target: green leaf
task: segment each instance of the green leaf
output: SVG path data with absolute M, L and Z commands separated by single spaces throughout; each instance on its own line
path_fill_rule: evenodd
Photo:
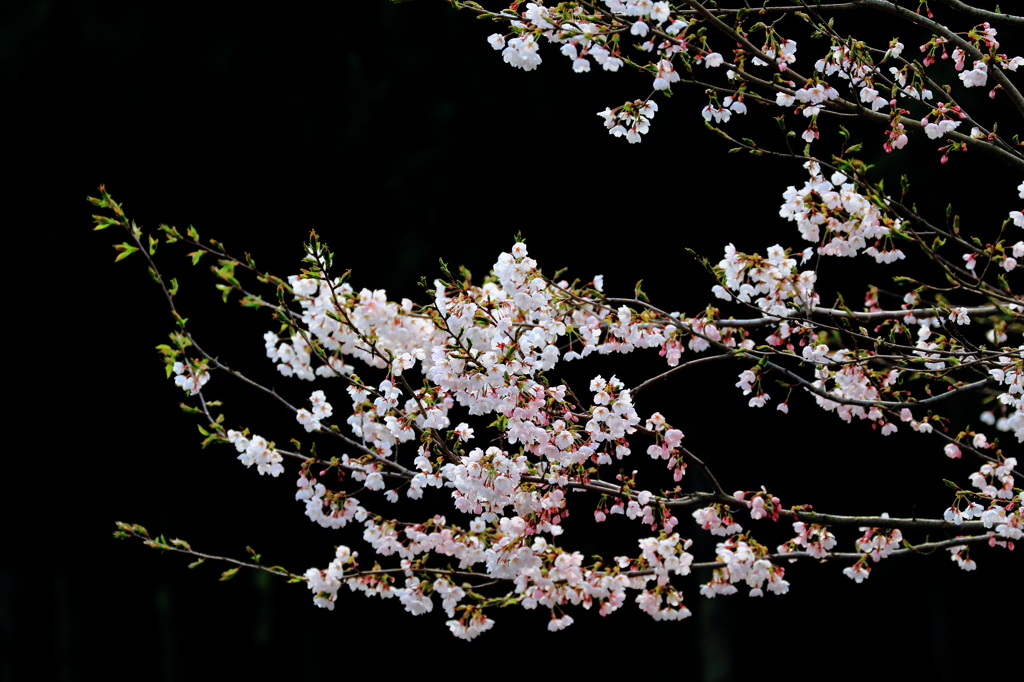
M 641 287 L 643 279 L 640 279 L 636 284 L 634 290 L 634 295 L 637 300 L 647 301 L 649 300 L 646 294 L 642 291 Z
M 115 250 L 119 251 L 119 255 L 115 258 L 115 262 L 120 261 L 139 250 L 138 248 L 123 242 L 122 244 L 114 245 Z
M 94 220 L 96 223 L 96 227 L 93 228 L 94 231 L 97 231 L 105 229 L 110 226 L 117 223 L 112 219 L 108 217 L 96 215 L 93 215 Z
M 216 434 L 212 434 L 207 437 L 201 442 L 201 449 L 205 449 L 210 443 L 228 443 L 229 441 L 220 436 Z
M 229 580 L 235 576 L 238 571 L 240 567 L 237 567 L 224 571 L 218 581 L 225 581 Z
M 188 567 L 189 569 L 193 569 L 199 566 L 205 562 L 205 558 L 201 558 L 196 561 L 189 564 Z

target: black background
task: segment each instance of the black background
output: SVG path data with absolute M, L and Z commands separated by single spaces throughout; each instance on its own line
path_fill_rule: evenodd
M 655 623 L 631 604 L 607 618 L 576 609 L 570 630 L 548 634 L 546 612 L 495 612 L 495 629 L 470 644 L 449 635 L 442 610 L 414 619 L 398 604 L 342 593 L 334 612 L 317 610 L 306 588 L 245 571 L 223 584 L 210 564 L 189 572 L 186 559 L 110 538 L 115 519 L 137 523 L 210 552 L 242 557 L 246 544 L 298 572 L 328 564 L 337 543 L 370 554 L 356 533 L 315 528 L 292 499 L 295 467 L 277 481 L 240 468 L 228 448 L 199 449 L 194 420 L 176 409 L 183 396 L 166 378 L 154 348 L 173 325 L 138 256 L 114 265 L 114 231 L 92 233 L 87 197 L 101 182 L 148 231 L 163 223 L 194 227 L 279 275 L 297 273 L 302 241 L 316 229 L 360 287 L 386 288 L 391 298 L 419 297 L 418 279 L 436 277 L 438 257 L 482 275 L 519 232 L 547 273 L 567 265 L 570 278 L 605 274 L 606 290 L 628 296 L 639 278 L 655 304 L 693 314 L 710 300 L 711 281 L 684 246 L 717 260 L 727 241 L 748 252 L 799 244 L 797 230 L 776 216 L 784 188 L 805 178 L 798 164 L 726 154 L 728 146 L 701 126 L 702 92 L 684 88 L 665 101 L 642 145 L 608 137 L 595 112 L 647 94 L 650 79 L 630 73 L 577 75 L 553 48 L 534 74 L 511 69 L 484 39 L 497 29 L 431 0 L 399 5 L 377 3 L 309 3 L 293 9 L 236 3 L 13 2 L 0 9 L 0 77 L 5 86 L 5 262 L 4 380 L 5 530 L 0 540 L 0 679 L 80 679 L 99 670 L 107 679 L 180 679 L 220 675 L 317 679 L 334 674 L 407 674 L 439 666 L 452 674 L 506 678 L 545 674 L 685 676 L 712 681 L 756 673 L 818 676 L 845 669 L 871 674 L 913 670 L 931 680 L 1006 660 L 1005 649 L 982 644 L 1013 631 L 1020 610 L 1019 559 L 1001 550 L 975 551 L 980 570 L 963 574 L 945 556 L 885 561 L 862 586 L 842 577 L 840 564 L 791 566 L 789 596 L 701 598 L 696 579 L 682 585 L 694 617 L 680 623 Z M 864 424 L 847 425 L 797 395 L 790 415 L 748 409 L 734 382 L 738 367 L 685 375 L 638 405 L 642 415 L 658 409 L 687 433 L 687 445 L 713 463 L 728 490 L 766 485 L 784 501 L 839 513 L 938 514 L 950 501 L 940 478 L 964 481 L 973 466 L 944 459 L 936 442 L 902 432 L 883 441 Z M 309 389 L 281 380 L 261 355 L 267 319 L 222 303 L 204 266 L 190 268 L 181 250 L 161 249 L 163 273 L 182 279 L 180 303 L 205 347 L 301 401 Z M 941 168 L 925 143 L 914 140 L 897 163 L 880 153 L 881 130 L 859 129 L 882 175 L 912 170 L 921 210 L 937 212 L 958 191 L 962 210 L 985 231 L 986 192 L 1001 199 L 988 221 L 999 221 L 1019 179 L 984 159 L 960 158 Z M 305 435 L 268 403 L 215 376 L 229 424 L 283 440 Z M 588 504 L 577 502 L 566 544 L 590 551 L 631 552 L 625 521 L 587 526 Z M 566 377 L 614 373 L 634 385 L 664 366 L 655 357 L 629 357 L 564 370 Z M 826 285 L 869 278 L 888 287 L 888 273 L 859 258 L 826 273 Z M 777 145 L 781 138 L 754 108 L 734 129 Z M 697 537 L 697 560 L 713 557 L 714 547 L 684 520 L 680 532 Z M 770 547 L 788 537 L 788 528 L 753 527 Z M 852 549 L 853 533 L 845 530 L 839 548 Z M 974 408 L 947 416 L 975 420 Z M 851 285 L 847 301 L 864 294 Z

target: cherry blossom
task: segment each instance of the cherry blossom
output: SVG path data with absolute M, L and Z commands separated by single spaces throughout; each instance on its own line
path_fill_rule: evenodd
M 319 385 L 294 397 L 244 373 L 194 338 L 141 232 L 101 187 L 97 225 L 125 227 L 137 246 L 119 245 L 122 254 L 141 253 L 165 293 L 176 323 L 171 343 L 157 348 L 206 441 L 233 445 L 239 462 L 278 479 L 288 457 L 299 467 L 294 500 L 312 522 L 364 542 L 364 555 L 338 544 L 326 568 L 287 576 L 308 586 L 316 606 L 333 610 L 341 587 L 396 601 L 413 616 L 444 610 L 451 634 L 470 641 L 493 628 L 496 604 L 549 610 L 548 631 L 561 632 L 589 609 L 606 616 L 629 604 L 659 621 L 688 618 L 683 589 L 708 597 L 788 593 L 784 563 L 842 560 L 842 574 L 861 584 L 883 559 L 944 549 L 965 572 L 977 568 L 968 551 L 975 545 L 1010 550 L 1024 535 L 1015 445 L 1024 442 L 1024 345 L 1015 339 L 1024 307 L 1011 288 L 1024 243 L 1006 235 L 1024 224 L 1009 195 L 1000 220 L 975 239 L 957 216 L 920 216 L 909 185 L 892 191 L 856 156 L 861 140 L 830 153 L 818 150 L 851 133 L 834 122 L 856 117 L 871 126 L 866 142 L 945 163 L 965 152 L 989 154 L 1024 172 L 1024 155 L 1000 137 L 986 111 L 967 112 L 957 100 L 964 88 L 990 86 L 1017 104 L 1024 101 L 1008 77 L 1024 60 L 1000 54 L 997 28 L 985 23 L 956 32 L 921 14 L 916 21 L 932 31 L 921 64 L 907 60 L 899 38 L 868 49 L 827 24 L 813 27 L 823 40 L 797 43 L 787 22 L 741 23 L 743 11 L 719 18 L 701 3 L 607 0 L 601 4 L 531 2 L 491 11 L 473 3 L 453 3 L 501 26 L 485 40 L 512 67 L 532 72 L 549 49 L 569 59 L 573 72 L 641 70 L 651 91 L 598 113 L 610 135 L 636 144 L 651 133 L 651 121 L 676 88 L 698 83 L 708 96 L 699 121 L 741 151 L 793 161 L 797 176 L 780 181 L 777 226 L 759 244 L 726 243 L 720 260 L 706 260 L 706 298 L 665 309 L 636 290 L 631 298 L 607 292 L 602 274 L 552 275 L 517 237 L 480 282 L 441 269 L 421 300 L 390 298 L 384 290 L 358 287 L 334 268 L 332 253 L 314 232 L 302 252 L 300 274 L 279 278 L 173 227 L 161 226 L 162 239 L 211 254 L 275 293 L 262 298 L 216 268 L 220 291 L 273 316 L 274 329 L 262 335 L 267 371 L 288 386 Z M 775 405 L 782 413 L 832 414 L 837 427 L 915 438 L 949 473 L 950 497 L 923 519 L 833 515 L 800 503 L 787 507 L 765 487 L 728 493 L 724 486 L 748 473 L 687 446 L 675 406 L 648 402 L 650 384 L 689 375 L 722 360 L 716 380 L 732 384 L 737 410 Z M 211 411 L 214 372 L 277 399 L 294 449 L 226 425 L 226 418 Z M 579 518 L 642 532 L 629 554 L 593 559 L 576 548 Z M 648 378 L 604 369 L 571 386 L 557 378 L 561 362 L 616 362 L 632 353 L 648 355 L 663 368 Z M 894 273 L 895 283 L 841 295 L 824 285 L 857 263 Z M 785 133 L 781 146 L 731 135 L 744 118 L 768 111 Z M 949 414 L 943 400 L 985 400 L 980 425 Z M 694 557 L 691 534 L 715 537 L 714 556 Z M 398 502 L 430 510 L 401 522 L 385 512 Z M 886 470 L 886 487 L 913 494 L 899 467 Z M 124 523 L 118 532 L 170 550 L 139 528 Z M 935 269 L 927 278 L 901 275 L 906 260 Z M 966 478 L 949 459 L 977 462 Z M 956 78 L 932 65 L 951 58 Z M 774 552 L 758 540 L 774 530 Z M 765 7 L 783 17 L 793 8 Z

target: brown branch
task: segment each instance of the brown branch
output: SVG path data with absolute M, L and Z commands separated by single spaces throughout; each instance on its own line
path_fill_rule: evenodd
M 970 6 L 959 0 L 937 0 L 940 2 L 962 13 L 975 18 L 990 21 L 1004 22 L 1008 24 L 1019 26 L 1024 26 L 1024 17 L 999 13 Z

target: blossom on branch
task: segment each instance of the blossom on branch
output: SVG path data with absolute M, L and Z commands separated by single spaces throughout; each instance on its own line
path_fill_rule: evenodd
M 895 164 L 940 139 L 940 164 L 976 151 L 1024 173 L 1024 156 L 985 112 L 964 110 L 957 88 L 991 86 L 1024 112 L 1024 99 L 1007 77 L 1024 61 L 998 54 L 997 30 L 986 23 L 957 34 L 920 14 L 916 22 L 933 30 L 921 66 L 904 58 L 902 41 L 870 47 L 807 15 L 822 43 L 804 42 L 797 63 L 797 40 L 777 34 L 784 22 L 744 22 L 747 8 L 635 0 L 516 4 L 493 13 L 474 3 L 454 3 L 503 26 L 486 40 L 511 66 L 531 72 L 542 63 L 541 52 L 553 45 L 578 73 L 635 68 L 654 80 L 645 96 L 598 112 L 609 134 L 635 144 L 648 136 L 659 102 L 685 84 L 698 83 L 708 96 L 702 120 L 739 152 L 792 161 L 801 181 L 781 180 L 777 225 L 762 252 L 751 252 L 739 234 L 719 260 L 701 260 L 711 296 L 661 305 L 636 289 L 631 297 L 607 292 L 603 275 L 551 275 L 518 237 L 481 282 L 443 267 L 419 302 L 352 284 L 314 232 L 302 253 L 301 274 L 279 278 L 173 227 L 161 226 L 163 240 L 217 255 L 218 290 L 257 310 L 270 308 L 276 330 L 262 334 L 267 370 L 285 389 L 202 350 L 154 260 L 156 250 L 104 190 L 91 202 L 114 216 L 96 216 L 98 226 L 125 226 L 132 241 L 117 246 L 122 258 L 141 251 L 174 316 L 173 345 L 158 346 L 168 375 L 184 390 L 206 444 L 232 443 L 242 464 L 278 478 L 285 456 L 299 461 L 295 497 L 314 524 L 362 537 L 372 561 L 338 544 L 328 567 L 302 573 L 317 606 L 333 610 L 341 587 L 397 601 L 411 616 L 431 613 L 439 602 L 451 634 L 470 641 L 495 626 L 489 615 L 502 605 L 549 610 L 548 631 L 562 631 L 589 608 L 605 616 L 630 603 L 658 621 L 687 618 L 682 585 L 698 571 L 701 596 L 787 594 L 785 563 L 804 560 L 842 560 L 846 576 L 861 584 L 882 559 L 948 550 L 962 570 L 974 570 L 971 545 L 1011 549 L 1024 535 L 1015 445 L 1024 441 L 1024 347 L 1018 339 L 1024 307 L 1013 280 L 1024 245 L 1004 235 L 1024 225 L 1024 214 L 1004 204 L 992 226 L 978 210 L 969 220 L 916 207 L 921 190 L 902 177 L 896 187 L 858 156 L 862 143 L 881 144 Z M 671 381 L 700 394 L 714 379 L 730 382 L 738 410 L 776 405 L 782 413 L 822 410 L 874 436 L 914 437 L 938 467 L 966 457 L 979 463 L 927 517 L 837 516 L 732 483 L 749 473 L 717 452 L 703 453 L 684 436 L 678 404 L 656 404 L 649 386 Z M 276 400 L 295 441 L 288 451 L 246 430 L 228 429 L 206 387 L 214 371 Z M 606 532 L 643 527 L 631 551 L 621 556 L 584 557 L 577 533 L 592 519 Z M 632 353 L 648 355 L 660 368 L 645 376 L 614 369 L 561 380 L 561 361 L 619 363 Z M 780 124 L 777 141 L 733 137 L 743 118 L 764 110 Z M 954 400 L 979 402 L 980 426 L 945 408 Z M 697 557 L 693 537 L 705 531 L 717 540 L 714 556 Z M 259 298 L 238 282 L 242 275 L 271 288 L 277 298 Z M 885 270 L 885 283 L 852 289 L 861 275 Z M 427 510 L 418 517 L 389 518 L 395 503 Z M 784 18 L 796 10 L 768 2 L 762 10 Z M 952 56 L 956 78 L 931 67 Z M 748 528 L 736 521 L 736 509 L 749 514 Z M 288 392 L 315 380 L 322 389 Z M 868 133 L 841 124 L 859 118 Z M 757 538 L 783 532 L 769 547 Z M 917 494 L 901 482 L 899 496 Z

